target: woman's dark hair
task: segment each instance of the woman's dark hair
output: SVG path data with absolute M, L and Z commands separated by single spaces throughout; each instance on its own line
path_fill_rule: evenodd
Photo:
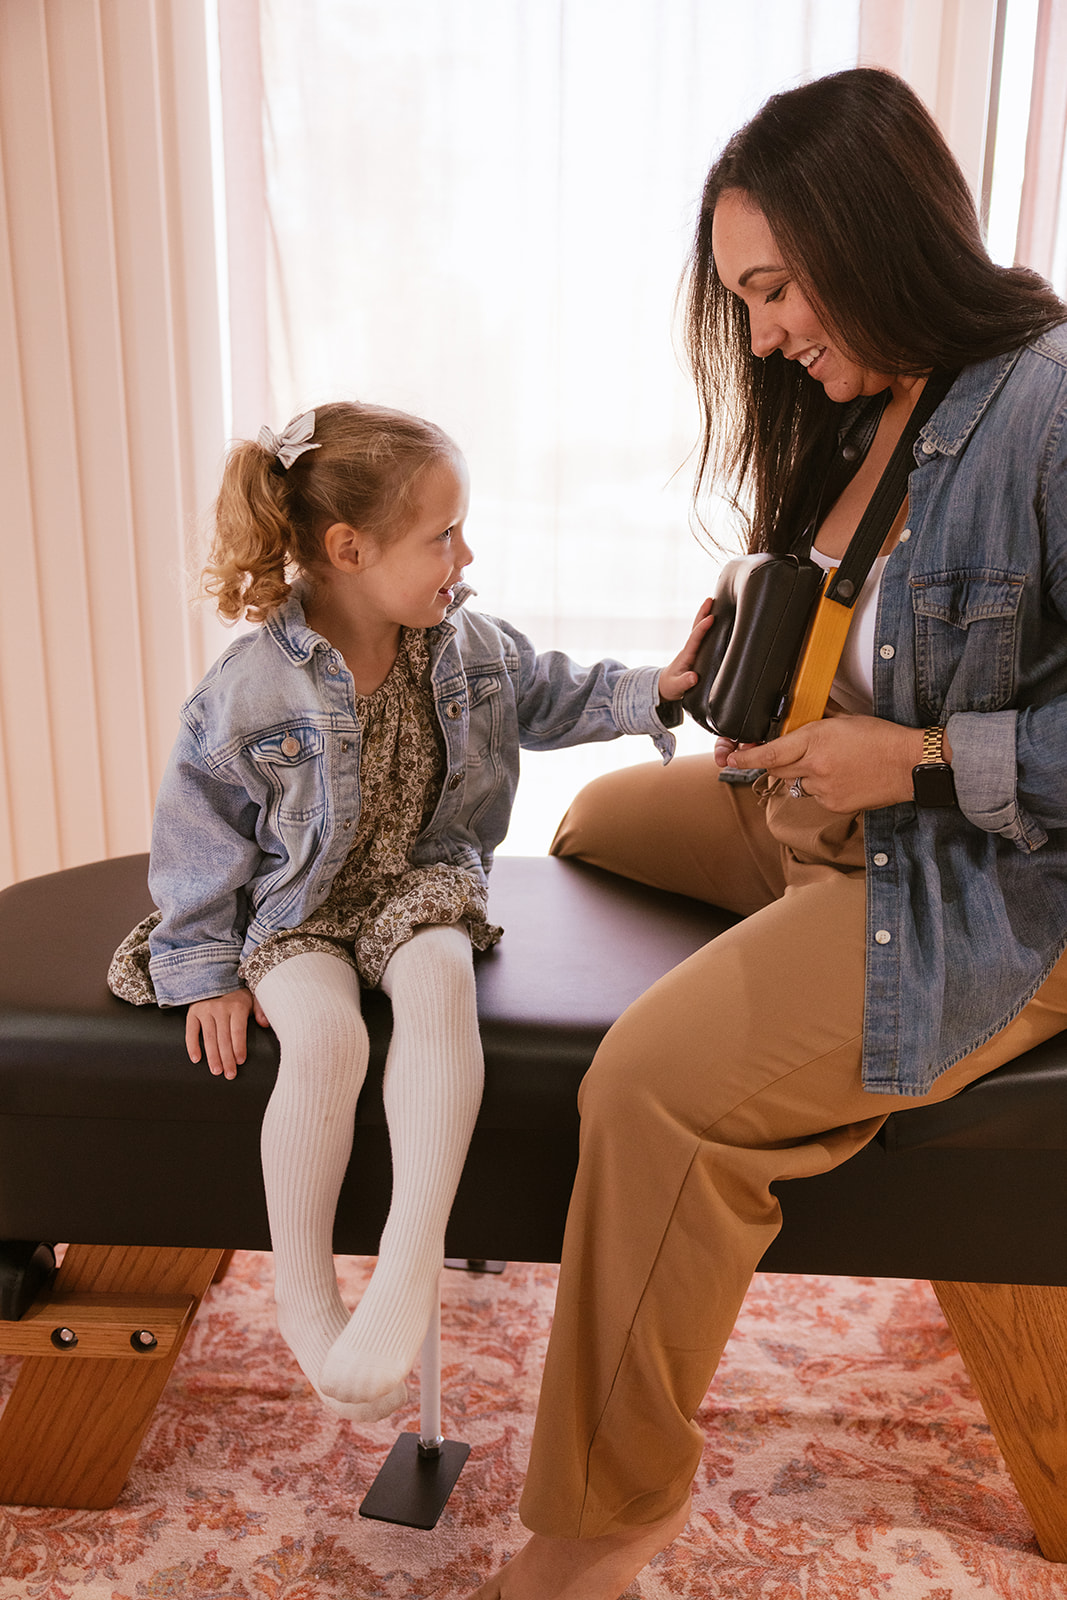
M 889 375 L 922 373 L 936 366 L 952 369 L 1011 350 L 1067 318 L 1067 308 L 1034 271 L 996 266 L 986 251 L 969 186 L 930 114 L 905 81 L 882 69 L 860 68 L 828 76 L 770 98 L 753 119 L 733 136 L 706 178 L 695 242 L 686 277 L 686 347 L 700 398 L 703 428 L 695 491 L 698 495 L 714 461 L 738 507 L 750 495 L 750 547 L 783 550 L 811 519 L 842 411 L 793 361 L 756 359 L 751 352 L 747 308 L 719 281 L 712 253 L 712 219 L 718 199 L 727 190 L 741 190 L 766 219 L 788 271 L 840 345 L 859 363 Z

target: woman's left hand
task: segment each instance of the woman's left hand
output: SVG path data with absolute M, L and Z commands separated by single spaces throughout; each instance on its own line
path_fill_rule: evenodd
M 870 716 L 840 714 L 807 724 L 765 744 L 740 748 L 727 757 L 726 765 L 740 769 L 763 768 L 773 777 L 789 784 L 801 780 L 803 793 L 816 799 L 830 811 L 845 813 L 864 811 L 913 799 L 912 768 L 922 759 L 923 731 Z

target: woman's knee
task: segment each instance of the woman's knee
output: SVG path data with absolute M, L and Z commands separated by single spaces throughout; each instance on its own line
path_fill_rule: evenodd
M 677 775 L 659 762 L 648 762 L 609 772 L 591 781 L 576 795 L 560 823 L 550 848 L 552 855 L 577 857 L 605 867 L 625 870 L 615 864 L 631 857 L 636 842 L 652 840 L 675 812 L 674 795 Z
M 639 1030 L 633 1027 L 628 1012 L 623 1014 L 604 1037 L 579 1086 L 578 1105 L 583 1125 L 587 1129 L 606 1121 L 638 1125 L 659 1102 L 656 1055 L 643 1047 Z

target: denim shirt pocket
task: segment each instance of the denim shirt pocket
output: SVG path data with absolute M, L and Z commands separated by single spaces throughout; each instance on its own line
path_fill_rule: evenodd
M 963 711 L 988 712 L 1004 709 L 1011 701 L 1015 690 L 1017 650 L 1017 617 L 1023 592 L 1024 574 L 1008 570 L 960 568 L 948 571 L 914 574 L 910 580 L 915 633 L 916 695 L 920 717 L 927 722 L 944 722 L 951 713 Z

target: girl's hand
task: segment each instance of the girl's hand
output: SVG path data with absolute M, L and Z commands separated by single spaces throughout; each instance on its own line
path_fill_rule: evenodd
M 252 1012 L 260 1026 L 269 1026 L 267 1017 L 249 989 L 241 988 L 226 995 L 197 1002 L 190 1006 L 187 1013 L 185 1039 L 190 1060 L 197 1064 L 201 1059 L 201 1037 L 210 1072 L 233 1080 L 237 1074 L 237 1067 L 246 1060 L 247 1017 Z
M 659 680 L 659 698 L 664 701 L 678 701 L 698 680 L 698 674 L 692 669 L 698 649 L 712 622 L 712 602 L 709 597 L 701 605 L 686 643 L 672 662 L 661 672 Z
M 923 731 L 869 716 L 841 714 L 808 724 L 765 744 L 728 750 L 723 764 L 738 768 L 765 768 L 772 777 L 790 783 L 801 779 L 804 793 L 818 799 L 828 810 L 844 813 L 869 810 L 913 799 L 912 768 L 922 759 Z

